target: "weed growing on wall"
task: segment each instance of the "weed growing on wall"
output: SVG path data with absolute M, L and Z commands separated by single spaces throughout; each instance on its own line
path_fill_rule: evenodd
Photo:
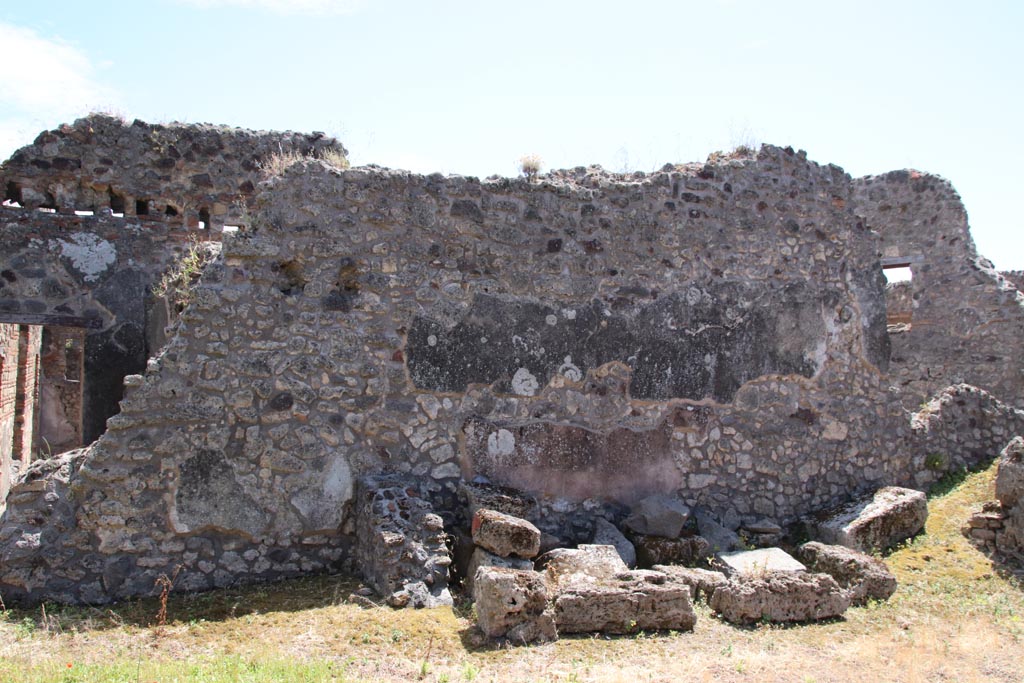
M 193 235 L 188 246 L 179 259 L 175 261 L 153 288 L 153 296 L 167 300 L 173 314 L 180 314 L 192 300 L 194 287 L 207 264 L 215 257 L 217 250 L 213 245 L 200 241 Z

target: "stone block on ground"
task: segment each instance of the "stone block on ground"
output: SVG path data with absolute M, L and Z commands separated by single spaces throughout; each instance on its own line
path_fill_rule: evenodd
M 584 544 L 575 549 L 563 548 L 553 550 L 538 558 L 537 565 L 542 568 L 549 584 L 556 588 L 576 574 L 602 579 L 611 578 L 629 570 L 613 546 L 605 545 L 588 545 Z
M 686 584 L 690 589 L 691 600 L 703 599 L 705 602 L 709 602 L 715 590 L 720 586 L 725 584 L 728 580 L 723 572 L 699 568 L 684 567 L 675 565 L 654 565 L 652 569 L 666 574 L 672 580 Z
M 475 547 L 467 567 L 464 582 L 464 587 L 468 594 L 472 594 L 474 581 L 476 573 L 481 567 L 498 567 L 528 570 L 534 570 L 533 560 L 511 557 L 500 557 L 480 547 Z
M 535 571 L 496 567 L 482 567 L 475 574 L 473 595 L 478 625 L 485 635 L 492 638 L 506 638 L 511 641 L 524 643 L 552 641 L 557 639 L 557 633 L 549 601 L 548 587 L 542 575 Z
M 651 567 L 656 564 L 667 564 L 692 565 L 711 556 L 709 543 L 702 536 L 690 536 L 671 539 L 657 536 L 634 534 L 632 538 L 637 557 L 637 564 L 642 567 Z
M 691 600 L 689 585 L 671 580 L 663 573 L 645 570 L 635 570 L 621 573 L 613 577 L 599 578 L 577 573 L 560 587 L 554 602 L 554 617 L 559 633 L 577 633 L 598 632 L 616 634 L 630 633 L 639 630 L 668 630 L 687 631 L 693 629 L 696 619 Z
M 474 515 L 472 521 L 472 537 L 475 544 L 501 557 L 533 558 L 539 553 L 541 534 L 538 528 L 528 521 L 493 510 L 479 509 Z
M 886 600 L 894 593 L 897 587 L 896 578 L 882 561 L 850 548 L 843 546 L 829 545 L 818 542 L 811 542 L 801 545 L 796 554 L 807 566 L 810 571 L 830 574 L 840 586 L 848 590 L 852 604 L 857 605 L 865 603 L 870 599 Z
M 927 501 L 924 492 L 891 486 L 878 489 L 874 494 L 860 498 L 848 504 L 815 516 L 811 524 L 815 539 L 828 544 L 841 545 L 865 552 L 884 551 L 913 536 L 923 529 L 928 516 Z
M 712 610 L 731 623 L 749 624 L 761 621 L 778 622 L 794 622 L 822 620 L 841 616 L 850 605 L 850 599 L 846 591 L 829 575 L 820 573 L 792 572 L 780 572 L 756 576 L 739 576 L 716 588 L 709 604 Z
M 1024 496 L 1024 438 L 1017 436 L 1009 442 L 1000 454 L 995 485 L 996 497 L 1006 508 L 1015 507 Z
M 414 481 L 394 475 L 367 476 L 358 481 L 356 495 L 356 537 L 355 556 L 358 567 L 366 582 L 393 607 L 426 607 L 449 606 L 453 604 L 448 587 L 448 571 L 451 561 L 446 544 L 443 520 L 422 495 Z
M 629 516 L 623 521 L 623 526 L 632 532 L 639 534 L 675 538 L 679 536 L 691 515 L 690 508 L 677 498 L 668 495 L 660 494 L 645 498 L 634 505 Z
M 466 498 L 469 518 L 472 519 L 477 510 L 484 509 L 494 510 L 515 517 L 528 520 L 535 520 L 538 513 L 538 505 L 535 498 L 517 489 L 492 484 L 462 482 L 460 486 L 460 491 Z
M 595 520 L 595 531 L 592 541 L 593 545 L 611 545 L 616 549 L 624 563 L 630 568 L 636 567 L 637 557 L 635 547 L 614 524 L 600 517 Z
M 695 515 L 699 535 L 709 543 L 711 554 L 743 549 L 744 545 L 739 535 L 722 524 L 708 513 L 699 510 Z
M 723 568 L 725 573 L 730 576 L 739 575 L 760 575 L 779 572 L 796 572 L 805 571 L 806 567 L 786 552 L 779 548 L 763 548 L 759 549 L 718 553 L 716 558 Z
M 783 528 L 768 518 L 761 518 L 742 523 L 739 534 L 748 546 L 759 547 L 769 547 L 776 546 L 782 541 L 784 534 Z

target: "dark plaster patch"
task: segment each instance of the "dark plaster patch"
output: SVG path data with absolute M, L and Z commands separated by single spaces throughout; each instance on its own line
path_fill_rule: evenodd
M 462 320 L 449 330 L 433 319 L 417 316 L 410 326 L 405 357 L 411 377 L 419 389 L 447 392 L 463 392 L 469 384 L 503 382 L 502 389 L 511 390 L 509 381 L 523 368 L 543 387 L 557 372 L 580 380 L 588 370 L 612 361 L 621 361 L 632 367 L 631 397 L 644 399 L 707 398 L 729 401 L 742 384 L 765 374 L 799 374 L 810 378 L 818 369 L 811 356 L 826 334 L 822 310 L 836 293 L 817 291 L 802 283 L 767 290 L 743 283 L 725 281 L 691 287 L 644 304 L 615 302 L 614 313 L 600 300 L 575 308 L 573 313 L 531 301 L 478 295 Z
M 257 535 L 264 530 L 268 518 L 253 499 L 247 494 L 244 486 L 238 482 L 232 467 L 223 453 L 211 450 L 201 450 L 180 465 L 177 491 L 175 499 L 179 520 L 192 531 L 209 528 L 241 531 L 250 535 Z

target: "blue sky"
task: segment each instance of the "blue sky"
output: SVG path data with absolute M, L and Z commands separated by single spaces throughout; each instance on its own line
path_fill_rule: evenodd
M 98 108 L 149 121 L 215 122 L 260 129 L 322 130 L 340 137 L 355 162 L 470 175 L 515 175 L 517 158 L 535 152 L 550 169 L 598 163 L 612 170 L 651 170 L 669 162 L 702 161 L 710 151 L 761 142 L 794 146 L 821 163 L 836 163 L 855 176 L 911 167 L 948 177 L 964 197 L 978 249 L 1001 269 L 1024 269 L 1024 214 L 1016 204 L 1024 176 L 1024 140 L 1019 119 L 1024 108 L 1024 2 L 708 0 L 690 1 L 519 0 L 511 3 L 452 0 L 106 0 L 102 3 L 0 0 L 0 158 L 47 129 Z

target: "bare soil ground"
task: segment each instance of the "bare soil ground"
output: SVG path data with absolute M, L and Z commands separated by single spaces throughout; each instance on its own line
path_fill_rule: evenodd
M 187 596 L 172 595 L 167 605 L 167 624 L 158 626 L 159 600 L 144 600 L 102 608 L 45 607 L 0 612 L 0 681 L 132 681 L 355 681 L 359 680 L 488 681 L 671 681 L 847 682 L 990 681 L 1018 683 L 1024 679 L 1024 585 L 1010 567 L 995 565 L 960 536 L 959 527 L 982 501 L 993 497 L 994 468 L 964 477 L 930 499 L 927 532 L 885 558 L 901 584 L 891 601 L 850 609 L 844 619 L 818 624 L 738 628 L 716 619 L 703 604 L 693 633 L 646 633 L 625 637 L 577 637 L 542 646 L 502 647 L 487 642 L 474 627 L 471 606 L 423 611 L 366 608 L 346 601 L 359 582 L 345 577 L 322 577 Z

